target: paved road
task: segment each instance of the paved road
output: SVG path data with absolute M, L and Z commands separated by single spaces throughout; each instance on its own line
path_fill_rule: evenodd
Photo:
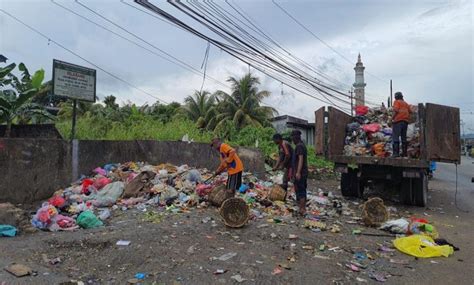
M 474 183 L 471 182 L 472 177 L 474 177 L 474 159 L 462 155 L 462 160 L 461 164 L 457 166 L 458 182 L 458 186 L 457 203 L 460 208 L 465 210 L 474 211 Z M 456 166 L 452 164 L 438 163 L 438 168 L 435 173 L 433 178 L 430 182 L 434 189 L 447 191 L 448 197 L 452 197 L 452 202 L 454 202 L 454 198 L 456 186 Z

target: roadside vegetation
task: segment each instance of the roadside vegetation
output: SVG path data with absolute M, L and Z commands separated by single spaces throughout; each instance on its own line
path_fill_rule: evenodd
M 113 95 L 107 96 L 99 103 L 78 102 L 77 111 L 76 138 L 80 139 L 127 140 L 137 139 L 144 140 L 182 140 L 185 134 L 190 141 L 208 143 L 214 136 L 219 136 L 234 146 L 257 147 L 265 156 L 268 163 L 275 157 L 277 149 L 271 138 L 275 131 L 269 120 L 278 113 L 275 109 L 262 105 L 262 100 L 271 95 L 269 91 L 259 89 L 260 83 L 258 78 L 248 74 L 240 78 L 229 77 L 228 81 L 231 86 L 230 94 L 220 90 L 213 92 L 204 90 L 195 92 L 186 97 L 183 104 L 175 102 L 165 105 L 158 102 L 152 105 L 137 106 L 130 101 L 120 106 Z M 44 71 L 40 70 L 31 75 L 24 64 L 19 64 L 20 78 L 13 74 L 15 63 L 0 69 L 0 124 L 7 124 L 7 132 L 4 136 L 9 136 L 11 124 L 46 123 L 54 123 L 64 138 L 69 138 L 71 133 L 72 101 L 53 97 L 48 95 L 51 89 L 51 81 L 43 83 Z M 318 168 L 331 168 L 331 164 L 323 159 L 315 156 L 312 147 L 308 148 L 309 165 Z

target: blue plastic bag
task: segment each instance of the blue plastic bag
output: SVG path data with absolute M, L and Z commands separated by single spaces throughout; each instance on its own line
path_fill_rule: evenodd
M 16 236 L 17 230 L 14 226 L 8 225 L 0 225 L 0 236 L 3 237 L 12 237 Z

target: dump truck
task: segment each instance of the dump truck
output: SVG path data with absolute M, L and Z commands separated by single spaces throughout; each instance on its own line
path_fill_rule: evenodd
M 322 107 L 315 112 L 315 150 L 317 155 L 322 155 L 334 163 L 335 170 L 341 173 L 340 187 L 343 196 L 362 197 L 366 187 L 371 186 L 381 189 L 399 192 L 401 202 L 408 205 L 427 206 L 428 176 L 430 161 L 444 162 L 459 164 L 461 157 L 460 116 L 459 108 L 452 107 L 429 103 L 425 104 L 418 104 L 418 114 L 417 118 L 420 129 L 420 157 L 416 159 L 410 158 L 381 157 L 371 156 L 348 156 L 343 154 L 346 134 L 346 125 L 354 121 L 352 116 L 334 107 Z

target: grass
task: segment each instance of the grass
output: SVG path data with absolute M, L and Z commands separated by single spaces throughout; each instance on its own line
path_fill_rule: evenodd
M 186 134 L 196 142 L 208 143 L 216 135 L 212 132 L 206 130 L 198 129 L 192 121 L 185 119 L 175 119 L 168 123 L 163 123 L 148 116 L 137 116 L 126 119 L 122 122 L 116 122 L 108 120 L 102 120 L 92 116 L 85 116 L 78 118 L 76 126 L 76 138 L 83 140 L 149 140 L 172 141 L 181 140 Z M 274 131 L 272 128 L 266 128 L 246 127 L 233 136 L 229 143 L 234 146 L 256 147 L 256 141 L 258 141 L 258 149 L 264 154 L 266 162 L 272 164 L 271 156 L 278 152 L 277 146 L 273 143 L 272 138 Z M 316 156 L 313 146 L 308 146 L 308 166 L 318 168 L 332 169 L 333 163 L 326 160 L 322 157 Z M 69 138 L 71 131 L 71 120 L 56 122 L 56 127 L 64 138 Z

